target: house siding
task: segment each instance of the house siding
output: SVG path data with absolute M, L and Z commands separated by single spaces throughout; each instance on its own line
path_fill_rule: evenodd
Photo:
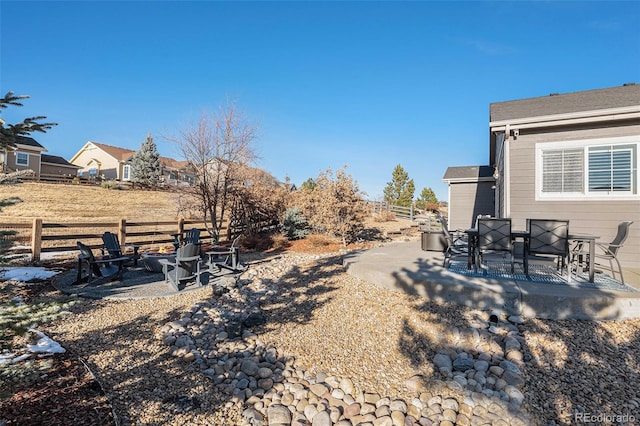
M 88 176 L 90 169 L 94 167 L 98 168 L 97 176 L 103 176 L 107 179 L 119 179 L 121 175 L 121 166 L 119 162 L 111 156 L 99 148 L 89 146 L 77 155 L 72 161 L 73 164 L 82 167 L 77 173 L 83 172 L 83 176 Z
M 492 188 L 493 182 L 452 182 L 450 185 L 450 203 L 452 208 L 455 203 L 455 208 L 449 209 L 449 225 L 451 229 L 467 229 L 473 226 L 475 222 L 475 218 L 480 214 L 489 214 L 493 215 L 495 206 L 494 201 L 494 191 Z
M 35 172 L 35 178 L 39 177 L 40 173 L 40 160 L 41 156 L 40 151 L 33 151 L 20 147 L 15 151 L 8 151 L 6 157 L 6 166 L 8 171 L 12 171 L 31 170 Z M 17 152 L 27 154 L 29 157 L 27 166 L 17 164 Z
M 625 268 L 640 268 L 640 199 L 626 200 L 536 200 L 535 186 L 536 156 L 535 148 L 537 143 L 543 143 L 640 135 L 640 122 L 627 123 L 623 126 L 613 126 L 585 127 L 574 129 L 556 129 L 552 132 L 548 131 L 533 133 L 521 132 L 517 140 L 509 140 L 509 158 L 510 210 L 504 214 L 511 217 L 514 229 L 526 229 L 526 218 L 570 219 L 570 234 L 586 233 L 600 236 L 598 242 L 607 243 L 615 237 L 618 223 L 628 220 L 634 221 L 629 238 L 619 254 L 619 260 Z

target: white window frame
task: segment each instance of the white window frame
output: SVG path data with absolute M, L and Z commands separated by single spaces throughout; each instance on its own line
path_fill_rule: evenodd
M 16 165 L 21 166 L 29 166 L 29 159 L 30 155 L 28 153 L 22 152 L 16 152 Z M 26 161 L 27 162 L 23 163 L 19 161 L 20 157 L 20 155 L 22 155 L 26 156 Z
M 638 166 L 640 162 L 640 135 L 604 138 L 541 143 L 535 143 L 535 200 L 540 201 L 573 201 L 596 200 L 640 200 L 640 171 Z M 634 155 L 632 159 L 633 174 L 632 179 L 632 191 L 618 192 L 589 191 L 589 148 L 596 147 L 618 146 L 619 145 L 634 145 Z M 565 149 L 583 149 L 583 191 L 568 193 L 543 193 L 543 166 L 542 157 L 544 151 L 553 150 L 562 150 Z
M 123 176 L 122 180 L 125 181 L 130 181 L 131 179 L 131 165 L 124 165 L 123 168 Z

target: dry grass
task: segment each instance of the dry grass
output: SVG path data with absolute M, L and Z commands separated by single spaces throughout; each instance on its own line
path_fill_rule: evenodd
M 128 190 L 111 190 L 96 186 L 90 186 L 32 183 L 24 183 L 16 185 L 0 185 L 0 199 L 15 197 L 21 198 L 22 202 L 12 206 L 4 207 L 0 213 L 0 220 L 5 221 L 16 219 L 31 220 L 35 218 L 52 219 L 65 222 L 80 221 L 96 221 L 100 220 L 111 221 L 123 218 L 129 221 L 158 221 L 177 220 L 179 216 L 179 193 L 160 191 Z

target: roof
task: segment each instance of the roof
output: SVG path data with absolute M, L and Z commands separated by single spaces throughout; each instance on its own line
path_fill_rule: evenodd
M 493 180 L 494 167 L 489 166 L 457 166 L 453 167 L 448 167 L 443 177 L 443 181 L 470 181 Z
M 562 94 L 553 94 L 546 96 L 525 99 L 490 103 L 490 121 L 492 122 L 522 118 L 554 115 L 586 111 L 591 111 L 627 107 L 640 106 L 640 84 L 628 84 L 623 86 Z
M 92 142 L 92 144 L 106 152 L 108 154 L 120 161 L 125 161 L 134 155 L 136 151 L 108 145 L 96 142 Z
M 50 155 L 46 154 L 41 154 L 41 162 L 43 163 L 54 164 L 62 166 L 70 167 L 75 168 L 81 168 L 81 167 L 70 163 L 65 159 L 63 157 Z
M 15 143 L 17 144 L 24 145 L 36 148 L 39 148 L 43 150 L 47 150 L 40 144 L 34 139 L 30 137 L 20 136 L 16 136 Z

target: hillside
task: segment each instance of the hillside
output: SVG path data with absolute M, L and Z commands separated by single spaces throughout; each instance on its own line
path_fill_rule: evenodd
M 4 207 L 0 213 L 0 220 L 17 219 L 29 220 L 34 218 L 53 219 L 65 222 L 69 221 L 119 219 L 152 221 L 157 220 L 173 220 L 179 217 L 180 194 L 176 192 L 132 190 L 111 190 L 96 186 L 67 185 L 57 184 L 29 183 L 23 183 L 16 185 L 0 185 L 0 199 L 15 197 L 21 198 L 22 202 L 12 206 Z

